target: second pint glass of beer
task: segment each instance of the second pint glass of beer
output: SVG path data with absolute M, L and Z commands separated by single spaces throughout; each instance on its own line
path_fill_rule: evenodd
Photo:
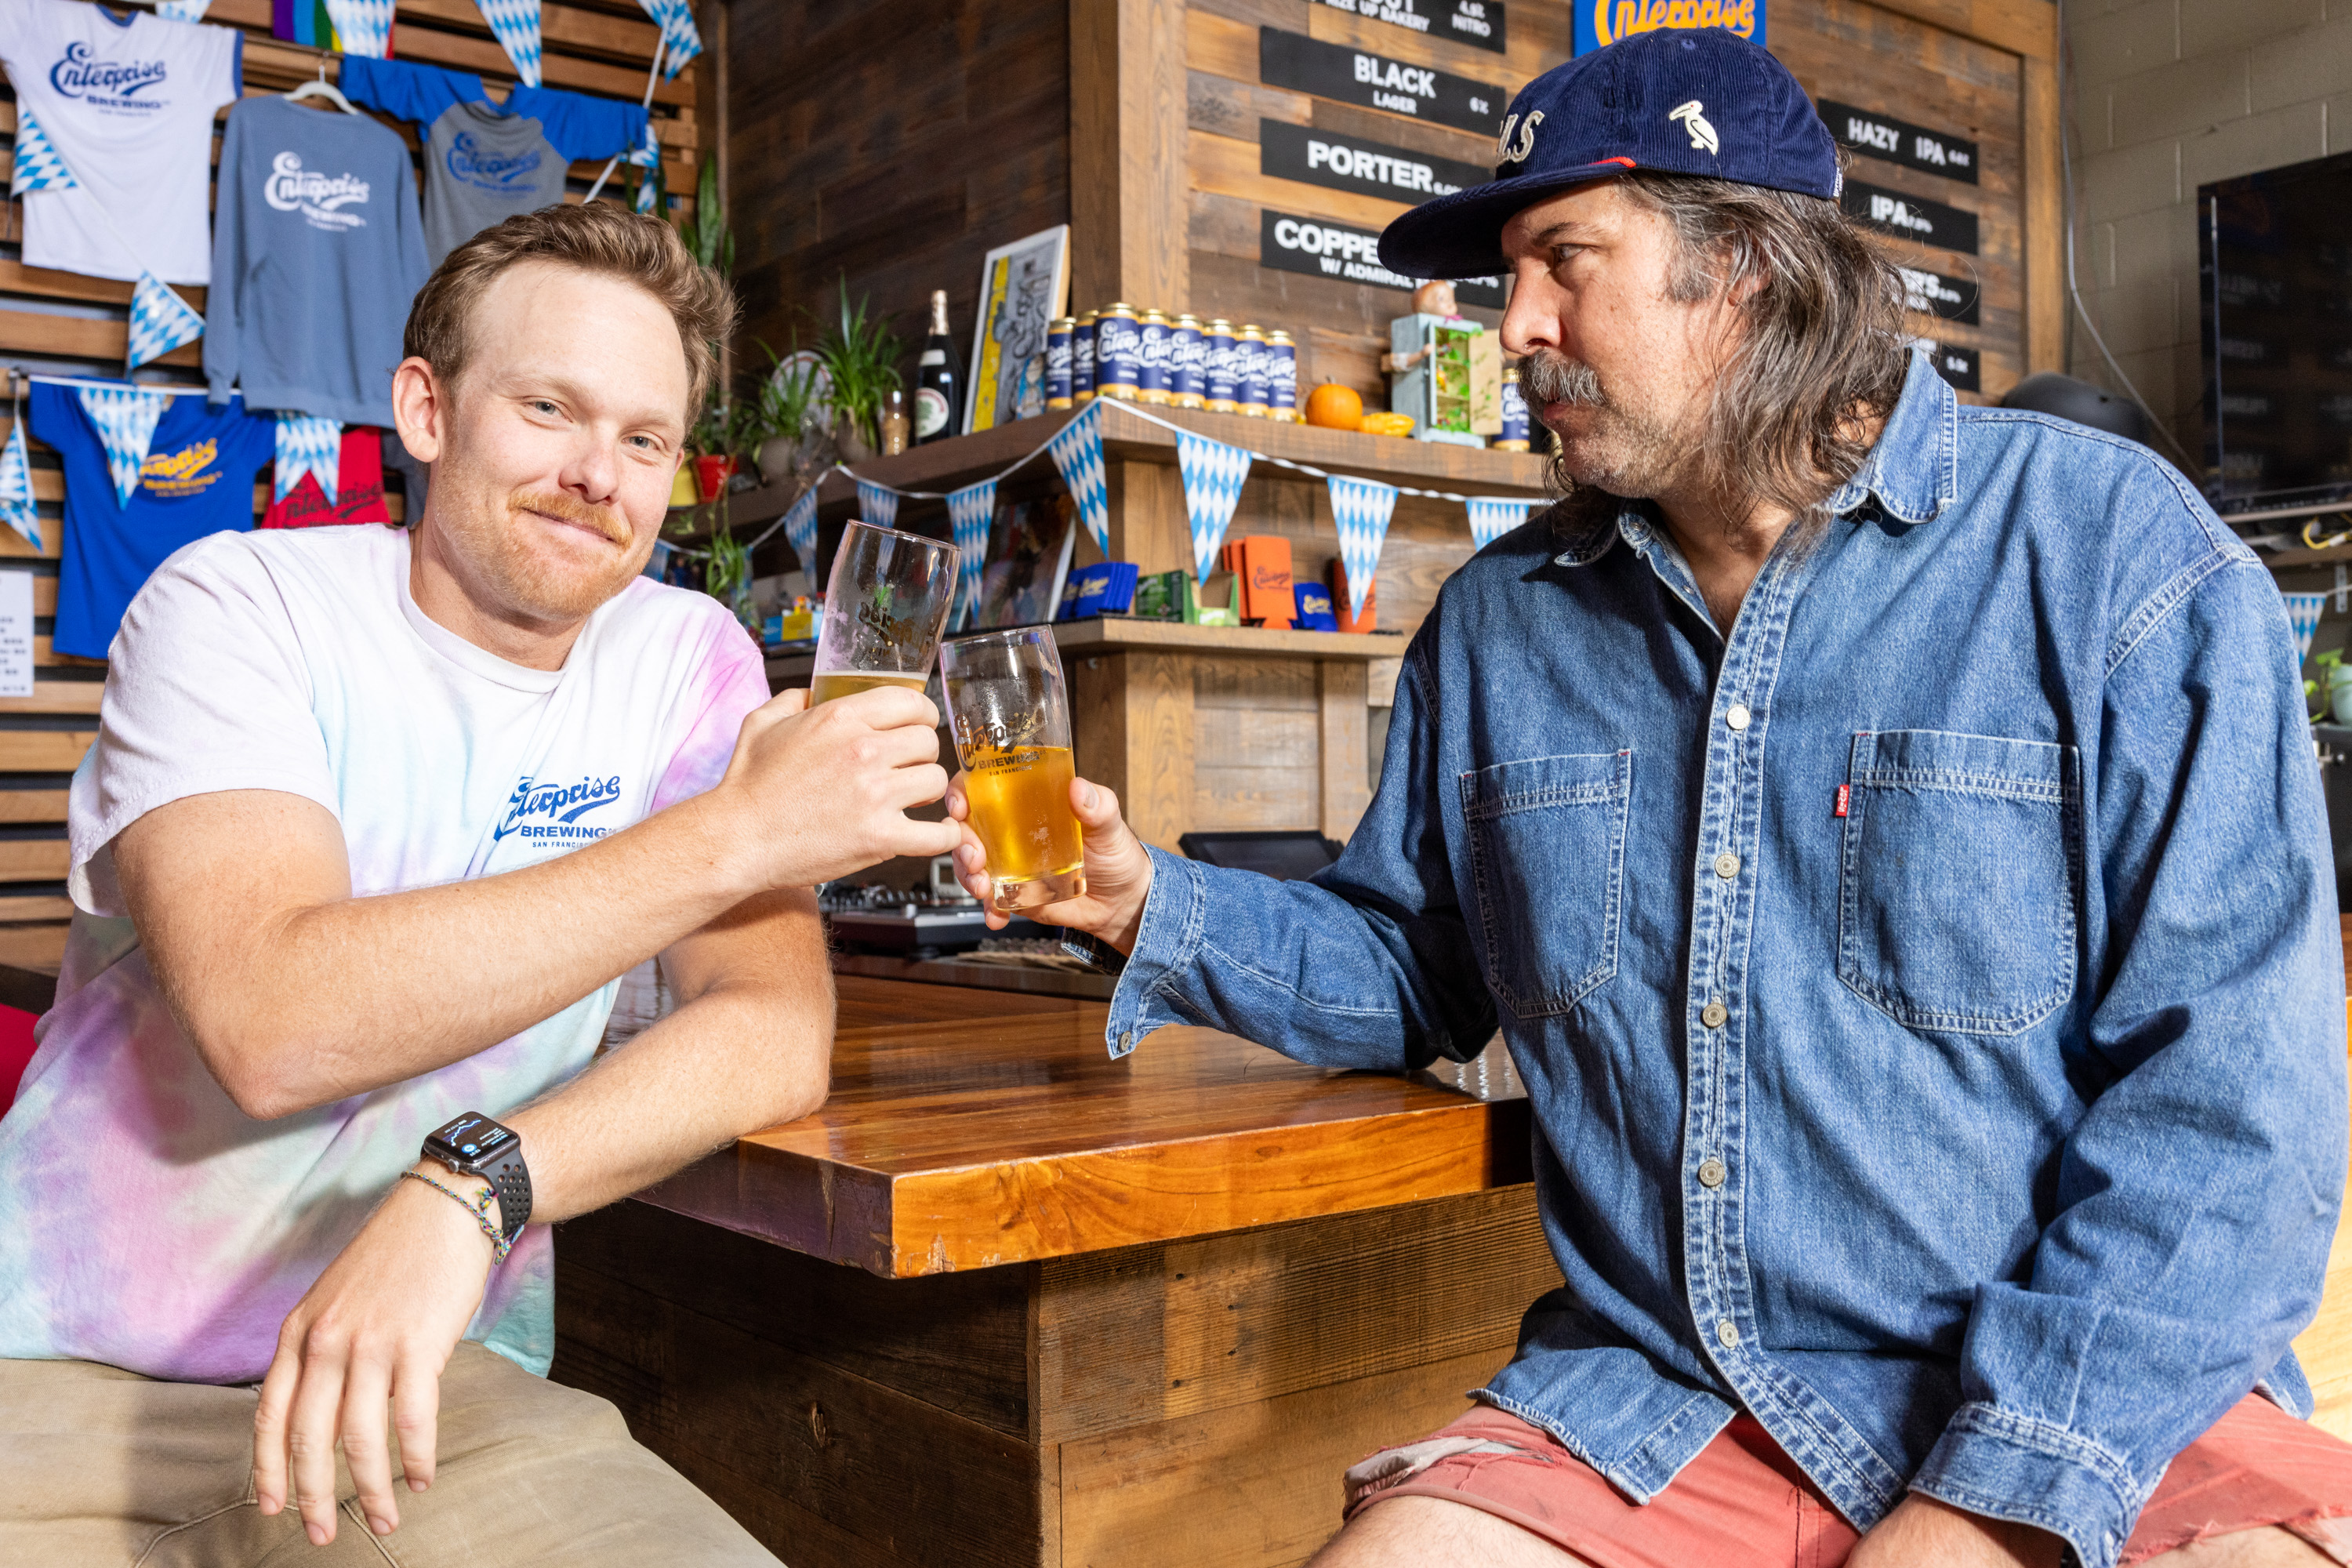
M 965 784 L 971 826 L 984 847 L 992 881 L 992 908 L 1005 913 L 1084 894 L 1082 833 L 1069 798 L 1075 776 L 1068 710 L 1058 655 L 1050 628 L 1033 626 L 955 639 L 941 647 L 941 669 L 947 709 Z
M 809 699 L 811 706 L 875 687 L 901 686 L 919 692 L 927 686 L 933 656 L 957 593 L 959 552 L 953 544 L 857 521 L 845 526 L 830 575 Z

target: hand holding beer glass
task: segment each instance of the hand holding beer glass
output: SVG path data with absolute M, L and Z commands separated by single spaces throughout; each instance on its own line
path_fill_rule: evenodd
M 830 574 L 809 699 L 811 706 L 877 687 L 901 687 L 921 692 L 928 684 L 932 659 L 957 590 L 959 552 L 955 545 L 856 521 L 846 526 Z
M 1086 892 L 1081 827 L 1071 803 L 1075 773 L 1068 710 L 1057 651 L 1049 627 L 1034 626 L 973 636 L 950 642 L 940 650 L 944 692 L 960 763 L 966 819 L 983 848 L 992 879 L 986 900 L 992 912 L 1003 914 L 1076 898 Z

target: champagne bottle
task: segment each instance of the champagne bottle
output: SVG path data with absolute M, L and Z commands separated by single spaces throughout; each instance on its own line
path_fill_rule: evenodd
M 964 372 L 948 330 L 946 290 L 935 290 L 931 296 L 931 321 L 917 368 L 914 420 L 915 444 L 925 444 L 957 433 L 964 399 Z

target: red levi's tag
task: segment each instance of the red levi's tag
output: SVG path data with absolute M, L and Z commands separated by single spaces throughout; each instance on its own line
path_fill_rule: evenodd
M 1850 800 L 1850 784 L 1842 784 L 1837 787 L 1833 816 L 1842 818 L 1847 817 Z

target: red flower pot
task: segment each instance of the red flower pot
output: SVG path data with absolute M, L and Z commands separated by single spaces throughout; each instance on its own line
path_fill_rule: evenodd
M 698 491 L 704 502 L 708 503 L 719 498 L 727 480 L 737 469 L 737 461 L 734 458 L 716 455 L 698 455 L 694 460 Z

